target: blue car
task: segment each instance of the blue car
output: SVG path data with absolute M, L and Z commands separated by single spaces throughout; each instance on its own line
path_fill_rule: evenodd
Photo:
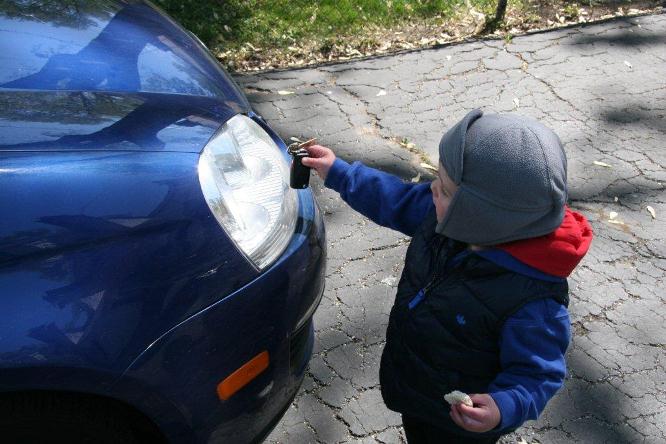
M 323 294 L 326 251 L 323 222 L 310 190 L 289 189 L 289 156 L 282 141 L 251 108 L 246 98 L 199 41 L 151 4 L 132 0 L 0 2 L 0 441 L 9 443 L 52 442 L 130 443 L 134 442 L 211 443 L 260 442 L 286 411 L 301 384 L 313 345 L 312 316 Z

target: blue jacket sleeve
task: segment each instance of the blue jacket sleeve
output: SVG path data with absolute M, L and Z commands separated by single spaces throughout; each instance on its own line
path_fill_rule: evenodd
M 502 329 L 500 341 L 500 353 L 501 371 L 489 387 L 489 393 L 495 401 L 501 413 L 501 421 L 496 430 L 515 429 L 528 419 L 537 419 L 550 399 L 562 385 L 566 374 L 565 353 L 570 340 L 570 322 L 567 308 L 552 299 L 544 299 L 528 303 L 507 320 Z
M 412 236 L 430 210 L 434 207 L 429 183 L 424 184 L 404 183 L 397 177 L 366 166 L 359 162 L 355 162 L 351 165 L 337 158 L 327 175 L 325 185 L 337 191 L 343 199 L 354 209 L 369 218 L 377 224 L 397 230 L 407 235 Z

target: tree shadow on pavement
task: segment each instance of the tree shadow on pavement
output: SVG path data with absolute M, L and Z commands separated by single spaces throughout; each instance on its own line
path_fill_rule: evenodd
M 612 126 L 633 125 L 641 125 L 658 131 L 666 134 L 666 113 L 662 110 L 648 110 L 642 103 L 634 102 L 621 106 L 603 109 L 598 116 L 599 120 L 603 121 Z
M 666 41 L 666 34 L 662 34 L 643 30 L 639 32 L 631 28 L 624 28 L 610 33 L 594 34 L 582 34 L 573 38 L 573 44 L 580 45 L 599 43 L 606 43 L 613 46 L 615 45 L 627 47 L 632 46 L 646 46 L 663 45 Z M 617 19 L 618 22 L 624 22 L 628 25 L 635 25 L 636 18 L 625 17 Z
M 557 421 L 562 423 L 569 422 L 561 427 L 566 431 L 570 432 L 580 440 L 587 443 L 600 442 L 626 443 L 635 442 L 640 435 L 627 424 L 628 419 L 635 416 L 636 412 L 635 408 L 628 404 L 629 398 L 607 380 L 612 376 L 621 377 L 622 372 L 605 369 L 600 369 L 600 365 L 589 356 L 580 345 L 572 345 L 571 349 L 567 356 L 569 378 L 565 381 L 565 390 L 558 395 L 559 401 L 554 402 L 553 409 L 547 414 L 551 418 L 557 417 Z M 575 424 L 579 421 L 583 424 Z

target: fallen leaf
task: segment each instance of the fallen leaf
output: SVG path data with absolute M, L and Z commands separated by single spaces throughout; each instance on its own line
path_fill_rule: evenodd
M 618 213 L 614 211 L 612 211 L 609 213 L 609 217 L 611 220 L 616 218 L 618 215 Z
M 607 168 L 611 168 L 611 165 L 604 162 L 598 161 L 593 161 L 593 164 L 599 166 L 605 167 Z
M 631 69 L 633 68 L 632 64 L 628 61 L 626 60 L 625 59 L 624 64 Z
M 388 95 L 386 94 L 388 93 L 384 90 L 380 90 L 376 95 L 377 97 L 382 96 Z
M 290 95 L 295 93 L 293 91 L 279 90 L 278 89 L 278 94 L 281 95 Z
M 419 164 L 421 165 L 420 166 L 426 169 L 428 169 L 437 172 L 438 170 L 439 169 L 431 165 L 424 162 Z
M 656 213 L 653 207 L 648 205 L 646 208 L 646 209 L 650 214 L 653 219 L 656 219 Z

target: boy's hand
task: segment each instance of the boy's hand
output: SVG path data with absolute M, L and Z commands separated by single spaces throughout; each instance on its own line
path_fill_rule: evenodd
M 487 394 L 474 394 L 470 396 L 474 404 L 474 408 L 463 404 L 458 404 L 451 406 L 450 415 L 452 419 L 457 425 L 466 430 L 473 432 L 485 432 L 493 429 L 500 423 L 501 415 L 499 410 L 495 402 L 491 396 Z
M 304 157 L 302 160 L 302 164 L 308 167 L 315 169 L 322 180 L 326 180 L 327 175 L 336 158 L 335 154 L 329 148 L 319 145 L 313 145 L 306 148 L 309 153 L 309 157 Z

